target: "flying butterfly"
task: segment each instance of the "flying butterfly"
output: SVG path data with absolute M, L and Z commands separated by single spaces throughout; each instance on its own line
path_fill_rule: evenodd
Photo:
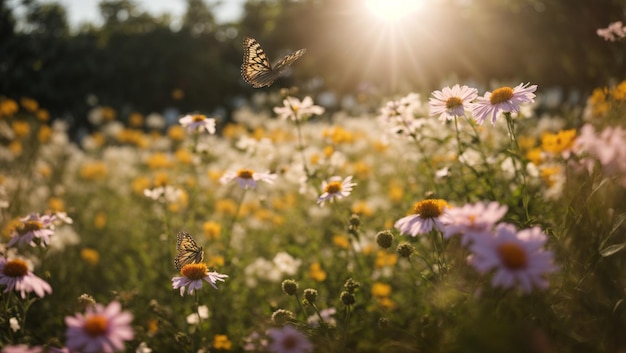
M 301 49 L 285 56 L 273 65 L 269 61 L 265 53 L 258 42 L 254 39 L 250 37 L 244 37 L 243 43 L 244 53 L 241 69 L 242 76 L 244 80 L 255 88 L 270 86 L 281 74 L 284 70 L 303 55 L 307 49 Z
M 204 259 L 204 255 L 203 248 L 198 245 L 191 235 L 185 232 L 179 232 L 177 235 L 177 249 L 178 253 L 174 260 L 175 267 L 179 271 L 187 264 L 201 263 Z

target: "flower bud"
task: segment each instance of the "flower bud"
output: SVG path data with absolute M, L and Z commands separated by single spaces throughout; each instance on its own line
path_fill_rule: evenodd
M 292 280 L 284 280 L 282 283 L 282 290 L 288 295 L 296 295 L 298 289 L 298 285 L 296 281 Z
M 271 319 L 274 324 L 279 325 L 283 325 L 295 319 L 295 317 L 294 313 L 288 310 L 282 309 L 278 309 L 272 314 Z
M 340 296 L 340 300 L 346 305 L 349 306 L 354 304 L 355 302 L 355 298 L 353 294 L 347 291 L 343 291 Z
M 387 230 L 379 232 L 376 236 L 376 241 L 378 245 L 382 248 L 386 249 L 391 247 L 394 238 L 392 233 L 388 230 Z
M 304 297 L 308 302 L 312 304 L 316 301 L 318 294 L 317 290 L 309 288 L 304 290 Z
M 414 247 L 411 244 L 407 243 L 403 243 L 399 244 L 396 250 L 399 255 L 406 258 L 409 258 L 415 251 Z
M 353 293 L 356 289 L 360 287 L 360 283 L 356 281 L 355 281 L 351 278 L 350 278 L 345 282 L 344 287 L 348 292 Z

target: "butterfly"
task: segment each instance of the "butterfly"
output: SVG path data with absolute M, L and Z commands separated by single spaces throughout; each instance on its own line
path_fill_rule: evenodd
M 178 253 L 174 260 L 175 267 L 179 272 L 185 265 L 190 264 L 199 263 L 203 261 L 204 255 L 203 248 L 199 246 L 191 236 L 191 235 L 185 232 L 179 232 L 177 235 L 177 249 Z
M 254 39 L 250 37 L 244 37 L 243 41 L 244 53 L 243 62 L 241 66 L 241 72 L 244 80 L 255 88 L 270 86 L 280 75 L 284 70 L 303 55 L 307 49 L 301 49 L 285 56 L 273 65 L 269 61 L 265 53 L 258 42 Z

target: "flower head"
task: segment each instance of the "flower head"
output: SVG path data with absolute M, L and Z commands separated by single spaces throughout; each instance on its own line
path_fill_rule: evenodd
M 448 238 L 456 234 L 462 235 L 461 242 L 464 246 L 476 237 L 485 236 L 489 235 L 492 229 L 499 220 L 506 214 L 508 207 L 495 202 L 489 203 L 485 203 L 467 204 L 462 207 L 454 208 L 446 208 L 442 217 L 442 221 L 444 225 L 444 230 L 443 237 Z
M 495 270 L 492 280 L 492 285 L 507 288 L 518 286 L 526 293 L 531 292 L 534 287 L 545 289 L 548 283 L 544 275 L 555 270 L 552 252 L 542 249 L 547 239 L 539 227 L 535 227 L 517 232 L 513 225 L 502 223 L 496 227 L 493 237 L 476 238 L 470 247 L 472 254 L 469 259 L 469 263 L 476 268 L 479 272 L 484 273 Z
M 272 184 L 277 177 L 277 174 L 272 174 L 268 172 L 256 172 L 250 169 L 241 169 L 236 172 L 230 171 L 226 173 L 220 178 L 220 183 L 225 184 L 235 180 L 238 182 L 239 186 L 245 189 L 250 188 L 255 188 L 258 181 L 263 181 L 267 183 Z
M 268 335 L 272 340 L 269 346 L 270 353 L 304 353 L 313 351 L 313 346 L 308 337 L 290 325 L 287 325 L 282 328 L 275 328 L 268 330 Z
M 420 121 L 415 117 L 421 113 L 421 102 L 419 94 L 411 93 L 410 94 L 396 101 L 389 101 L 381 110 L 381 115 L 377 116 L 381 122 L 388 126 L 389 131 L 393 134 L 399 134 L 408 136 L 414 133 L 421 125 Z
M 33 274 L 29 269 L 28 265 L 24 260 L 19 259 L 8 260 L 0 255 L 0 285 L 6 286 L 5 293 L 14 290 L 20 292 L 22 298 L 25 298 L 27 292 L 35 292 L 40 297 L 44 297 L 45 293 L 52 294 L 52 288 L 48 283 Z
M 314 105 L 311 97 L 307 96 L 301 101 L 294 97 L 288 96 L 283 101 L 284 107 L 275 107 L 274 112 L 284 119 L 290 119 L 295 121 L 299 121 L 311 115 L 320 115 L 324 113 L 325 109 L 320 106 Z
M 215 134 L 216 130 L 216 122 L 214 118 L 208 118 L 202 114 L 189 114 L 191 115 L 186 115 L 179 119 L 179 123 L 189 131 L 199 131 L 205 130 L 211 134 Z
M 477 89 L 464 86 L 460 86 L 457 84 L 452 87 L 445 87 L 440 91 L 434 91 L 431 98 L 429 100 L 429 107 L 430 105 L 429 115 L 432 116 L 439 115 L 439 120 L 444 121 L 451 120 L 455 117 L 463 116 L 465 113 L 465 109 L 468 107 L 469 103 L 477 97 Z
M 340 176 L 334 176 L 325 181 L 322 182 L 322 187 L 323 193 L 318 197 L 317 203 L 322 207 L 326 201 L 332 201 L 335 199 L 340 199 L 349 196 L 351 192 L 353 187 L 358 184 L 352 182 L 352 176 L 348 176 L 342 181 Z
M 415 203 L 411 211 L 411 214 L 396 221 L 394 227 L 399 230 L 401 234 L 408 234 L 415 237 L 419 234 L 424 234 L 429 232 L 434 228 L 441 230 L 444 229 L 440 219 L 445 209 L 448 205 L 445 200 L 437 199 L 428 199 L 426 200 Z
M 189 287 L 187 292 L 190 296 L 196 290 L 202 288 L 203 280 L 209 283 L 213 288 L 217 289 L 216 281 L 224 281 L 228 276 L 224 274 L 220 274 L 216 272 L 209 272 L 205 263 L 195 263 L 183 266 L 180 272 L 183 276 L 179 276 L 172 278 L 173 289 L 180 289 L 181 296 L 183 296 L 185 291 L 185 287 Z
M 66 335 L 67 340 L 66 344 L 70 351 L 78 351 L 86 353 L 94 353 L 101 352 L 110 353 L 116 351 L 124 350 L 124 342 L 133 339 L 134 333 L 130 325 L 133 318 L 131 313 L 123 311 L 120 302 L 114 301 L 105 307 L 101 304 L 97 304 L 87 307 L 85 314 L 78 313 L 74 316 L 65 316 L 65 322 L 67 326 Z
M 472 112 L 478 124 L 482 125 L 486 118 L 491 116 L 491 122 L 494 126 L 499 112 L 519 112 L 521 103 L 527 103 L 534 102 L 535 94 L 533 93 L 537 90 L 537 85 L 533 85 L 529 86 L 529 83 L 525 84 L 522 83 L 514 88 L 506 86 L 496 89 L 491 92 L 487 92 L 483 97 L 478 97 L 476 102 L 472 106 Z
M 617 39 L 626 38 L 626 28 L 621 21 L 615 21 L 617 22 L 610 23 L 607 28 L 597 29 L 596 34 L 607 41 L 614 41 Z
M 18 225 L 12 234 L 12 237 L 8 244 L 9 247 L 18 244 L 28 244 L 32 246 L 38 246 L 36 245 L 46 246 L 50 240 L 50 236 L 54 234 L 54 223 L 56 219 L 55 215 L 47 215 L 40 216 L 34 212 L 29 215 L 21 219 L 21 224 Z
M 591 171 L 597 159 L 601 164 L 603 173 L 607 176 L 618 176 L 622 185 L 626 185 L 626 154 L 626 131 L 619 126 L 615 127 L 606 127 L 602 132 L 597 133 L 592 125 L 586 124 L 581 129 L 580 135 L 574 143 L 574 150 L 583 156 L 581 162 Z

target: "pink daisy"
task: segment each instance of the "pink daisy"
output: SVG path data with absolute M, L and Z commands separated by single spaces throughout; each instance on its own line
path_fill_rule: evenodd
M 185 291 L 185 287 L 189 287 L 187 292 L 190 296 L 196 290 L 201 289 L 203 285 L 203 280 L 209 283 L 213 288 L 218 289 L 216 285 L 217 281 L 222 281 L 229 276 L 215 272 L 209 272 L 205 263 L 195 263 L 183 266 L 180 272 L 184 276 L 179 276 L 172 278 L 173 289 L 180 289 L 181 296 L 183 296 Z
M 66 335 L 67 340 L 66 345 L 70 351 L 78 351 L 84 353 L 95 353 L 102 352 L 109 353 L 124 350 L 124 342 L 133 339 L 134 333 L 130 325 L 133 318 L 132 313 L 120 311 L 122 308 L 119 302 L 113 301 L 106 308 L 101 304 L 97 304 L 87 307 L 85 314 L 78 313 L 74 316 L 65 316 L 65 322 L 67 326 Z
M 18 291 L 23 299 L 26 298 L 26 292 L 34 292 L 40 297 L 44 297 L 46 293 L 52 293 L 52 288 L 48 283 L 33 274 L 29 269 L 28 265 L 25 260 L 19 259 L 8 260 L 0 255 L 0 285 L 6 286 L 5 293 L 13 290 Z
M 342 181 L 340 176 L 333 176 L 327 180 L 323 181 L 321 185 L 323 192 L 318 198 L 317 203 L 322 207 L 326 201 L 332 201 L 336 199 L 340 199 L 349 196 L 351 192 L 353 187 L 358 184 L 352 182 L 352 176 L 348 176 Z
M 544 275 L 555 270 L 552 252 L 543 249 L 547 239 L 539 227 L 535 227 L 517 232 L 514 226 L 510 224 L 502 223 L 497 226 L 493 237 L 486 237 L 478 238 L 469 246 L 472 253 L 469 259 L 469 263 L 482 273 L 495 271 L 491 282 L 493 286 L 508 288 L 519 286 L 524 292 L 529 293 L 534 288 L 547 289 L 548 283 Z
M 269 346 L 270 353 L 305 353 L 313 351 L 313 346 L 308 337 L 290 325 L 287 325 L 282 328 L 275 328 L 268 330 L 268 335 L 272 340 Z
M 443 230 L 443 225 L 440 218 L 443 214 L 444 210 L 448 205 L 445 200 L 437 199 L 428 199 L 426 200 L 415 203 L 409 215 L 400 219 L 395 222 L 394 227 L 399 230 L 401 234 L 407 234 L 414 237 L 420 234 L 425 234 L 430 232 L 434 228 L 438 230 Z
M 466 108 L 468 107 L 469 103 L 477 97 L 477 90 L 464 85 L 462 87 L 457 84 L 452 87 L 445 87 L 440 91 L 434 91 L 431 98 L 429 100 L 429 107 L 430 105 L 429 115 L 432 116 L 439 115 L 439 120 L 444 121 L 451 120 L 455 117 L 464 116 Z
M 522 83 L 514 88 L 506 86 L 496 89 L 494 91 L 485 93 L 484 97 L 478 97 L 476 102 L 472 104 L 472 112 L 478 125 L 482 125 L 486 118 L 491 117 L 491 122 L 494 126 L 499 112 L 519 112 L 521 103 L 527 103 L 534 102 L 535 94 L 533 93 L 537 90 L 537 85 L 533 85 L 529 86 L 529 83 L 525 84 Z
M 448 238 L 456 234 L 461 234 L 461 244 L 466 245 L 476 237 L 489 236 L 493 227 L 506 213 L 509 208 L 505 205 L 501 205 L 497 202 L 484 203 L 467 204 L 462 207 L 446 208 L 441 219 L 444 225 L 443 237 Z
M 25 217 L 20 220 L 22 223 L 13 231 L 11 240 L 9 241 L 8 246 L 10 247 L 16 244 L 28 244 L 32 246 L 40 245 L 45 247 L 50 242 L 50 236 L 54 234 L 54 222 L 56 219 L 56 215 L 46 215 L 40 216 L 35 213 L 31 213 L 30 215 Z
M 252 188 L 256 187 L 258 181 L 263 181 L 267 183 L 272 184 L 277 177 L 277 174 L 271 174 L 268 172 L 256 172 L 250 169 L 241 169 L 236 172 L 231 171 L 227 172 L 220 178 L 220 182 L 224 184 L 228 183 L 234 180 L 236 180 L 240 187 L 245 189 Z

